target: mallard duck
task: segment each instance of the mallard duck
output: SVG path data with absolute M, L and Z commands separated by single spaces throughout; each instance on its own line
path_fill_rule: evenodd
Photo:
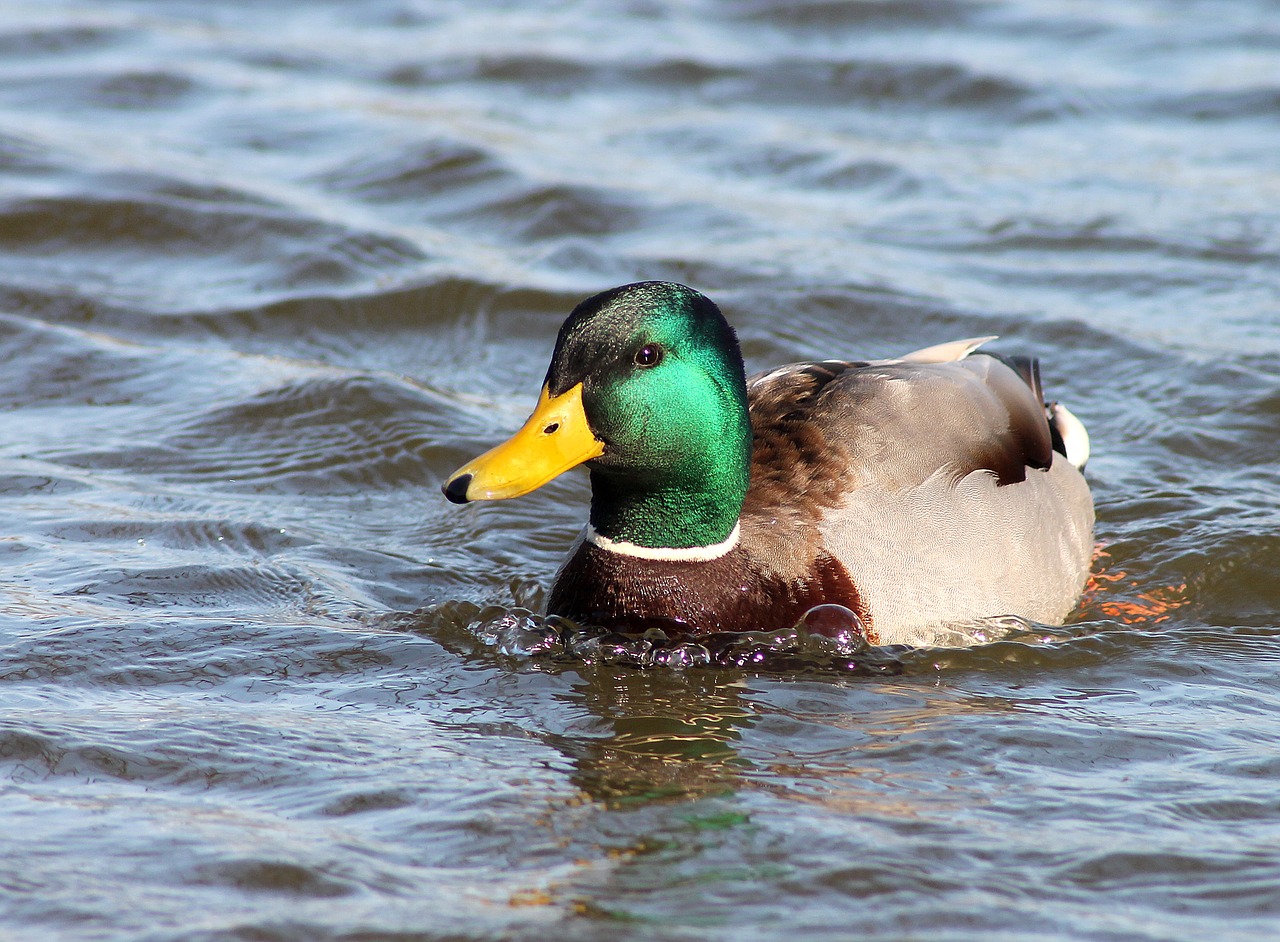
M 975 352 L 988 338 L 944 344 L 891 360 L 806 362 L 782 366 L 747 379 L 735 332 L 711 299 L 680 283 L 644 282 L 607 290 L 578 304 L 560 329 L 537 406 L 519 432 L 450 475 L 441 490 L 452 502 L 512 498 L 528 493 L 575 466 L 587 465 L 592 492 L 588 524 L 557 574 L 548 598 L 547 613 L 616 630 L 662 629 L 682 637 L 790 627 L 817 605 L 839 605 L 853 611 L 874 643 L 930 643 L 951 626 L 1013 614 L 1042 623 L 1061 623 L 1079 600 L 1092 556 L 1093 503 L 1081 469 L 1088 450 L 1085 428 L 1063 407 L 1044 405 L 1035 361 Z

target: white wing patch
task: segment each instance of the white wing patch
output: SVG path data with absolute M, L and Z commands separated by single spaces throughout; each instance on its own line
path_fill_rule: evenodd
M 949 342 L 928 347 L 907 354 L 899 358 L 902 362 L 919 363 L 942 363 L 955 362 L 963 359 L 984 344 L 998 339 L 996 335 Z

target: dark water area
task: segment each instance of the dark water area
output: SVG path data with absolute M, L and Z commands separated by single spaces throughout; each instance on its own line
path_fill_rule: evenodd
M 1256 940 L 1280 937 L 1280 10 L 1274 0 L 955 0 L 459 2 L 0 2 L 0 913 L 6 940 L 907 940 Z M 586 478 L 572 474 L 516 502 L 455 508 L 437 490 L 445 474 L 515 429 L 533 403 L 560 320 L 586 294 L 652 277 L 685 281 L 716 299 L 739 329 L 750 370 L 806 357 L 881 357 L 956 338 L 1001 334 L 1001 348 L 1040 356 L 1047 389 L 1089 425 L 1101 555 L 1093 589 L 1067 627 L 993 623 L 985 644 L 884 652 L 815 652 L 811 639 L 756 639 L 778 657 L 760 667 L 636 666 L 637 652 L 553 649 L 532 615 L 585 516 Z

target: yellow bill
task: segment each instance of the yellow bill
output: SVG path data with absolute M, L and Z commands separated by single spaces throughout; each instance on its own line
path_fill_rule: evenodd
M 544 385 L 535 410 L 520 430 L 508 440 L 473 460 L 451 475 L 442 488 L 446 497 L 457 504 L 476 500 L 512 498 L 529 493 L 566 471 L 603 453 L 604 446 L 590 430 L 582 403 L 582 387 L 581 382 L 559 396 L 551 397 Z

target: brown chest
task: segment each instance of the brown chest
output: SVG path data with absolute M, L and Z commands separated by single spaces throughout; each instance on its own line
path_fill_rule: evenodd
M 696 637 L 719 632 L 763 631 L 791 627 L 815 604 L 840 604 L 854 611 L 871 630 L 870 618 L 855 587 L 843 566 L 829 555 L 819 555 L 803 578 L 784 579 L 755 564 L 740 545 L 716 560 L 691 562 L 642 559 L 608 551 L 583 541 L 560 570 L 549 598 L 547 612 L 613 630 L 635 632 L 657 627 L 676 637 Z

